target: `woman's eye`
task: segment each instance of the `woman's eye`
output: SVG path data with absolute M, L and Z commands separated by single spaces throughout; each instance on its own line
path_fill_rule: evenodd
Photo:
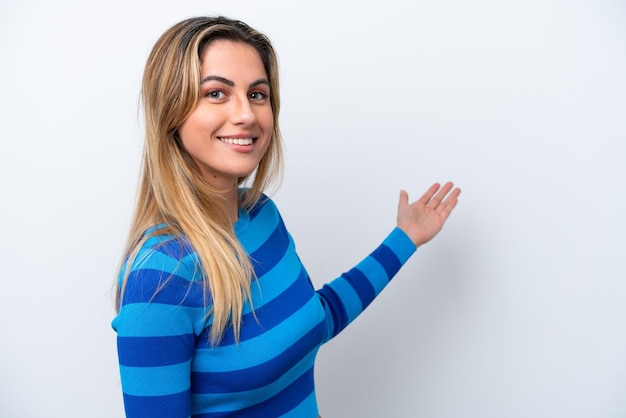
M 209 90 L 204 96 L 212 99 L 220 99 L 224 98 L 224 92 L 220 90 Z
M 267 98 L 267 96 L 265 93 L 259 92 L 253 92 L 249 94 L 250 99 L 255 100 L 263 100 Z

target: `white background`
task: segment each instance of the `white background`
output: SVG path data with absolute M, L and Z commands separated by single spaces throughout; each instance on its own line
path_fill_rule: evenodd
M 416 255 L 364 315 L 320 352 L 316 371 L 320 410 L 324 417 L 418 417 L 433 418 L 626 417 L 626 5 L 622 0 L 436 1 L 189 1 L 5 1 L 0 2 L 0 119 L 2 126 L 0 156 L 0 259 L 2 271 L 0 314 L 0 417 L 121 417 L 123 413 L 116 354 L 111 288 L 128 227 L 137 180 L 142 139 L 139 104 L 139 85 L 145 59 L 158 36 L 173 23 L 193 15 L 222 14 L 241 19 L 269 35 L 280 54 L 283 108 L 281 122 L 287 150 L 286 177 L 275 198 L 314 281 L 318 286 L 349 268 L 372 249 L 394 225 L 398 191 L 405 187 L 414 199 L 433 182 L 451 179 L 463 188 L 462 200 L 442 233 Z

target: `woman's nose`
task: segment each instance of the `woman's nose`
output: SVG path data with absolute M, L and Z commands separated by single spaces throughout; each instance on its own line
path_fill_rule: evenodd
M 245 97 L 235 97 L 233 101 L 233 105 L 231 113 L 231 122 L 236 125 L 249 125 L 255 122 L 256 116 L 248 98 L 246 94 Z

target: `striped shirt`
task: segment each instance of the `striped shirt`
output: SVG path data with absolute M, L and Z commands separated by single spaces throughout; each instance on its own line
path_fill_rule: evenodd
M 244 305 L 240 341 L 236 343 L 231 329 L 227 329 L 219 345 L 211 347 L 208 335 L 212 319 L 205 316 L 211 300 L 206 307 L 198 259 L 192 248 L 170 235 L 153 236 L 146 241 L 131 267 L 120 311 L 111 324 L 117 333 L 118 355 L 125 409 L 128 417 L 172 418 L 185 417 L 279 417 L 316 418 L 318 414 L 314 383 L 313 368 L 316 355 L 321 345 L 336 335 L 363 311 L 415 251 L 414 243 L 399 228 L 394 229 L 381 245 L 355 267 L 316 291 L 296 252 L 294 244 L 274 203 L 266 197 L 250 211 L 240 210 L 234 231 L 253 263 L 256 278 L 251 287 L 255 318 L 248 304 Z

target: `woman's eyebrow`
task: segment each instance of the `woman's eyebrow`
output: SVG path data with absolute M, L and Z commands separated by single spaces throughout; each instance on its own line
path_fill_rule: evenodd
M 264 84 L 269 86 L 270 85 L 269 80 L 265 79 L 258 79 L 250 84 L 249 87 L 251 88 L 259 85 Z
M 209 75 L 209 76 L 204 77 L 201 82 L 201 84 L 204 84 L 205 82 L 214 80 L 225 84 L 231 87 L 234 87 L 235 83 L 232 81 L 220 76 Z
M 225 84 L 231 87 L 235 86 L 234 82 L 226 78 L 219 76 L 214 75 L 210 75 L 202 78 L 201 84 L 210 81 L 217 81 Z M 269 86 L 270 84 L 268 80 L 263 78 L 264 79 L 259 79 L 249 84 L 249 88 L 251 88 L 259 85 L 264 84 Z

